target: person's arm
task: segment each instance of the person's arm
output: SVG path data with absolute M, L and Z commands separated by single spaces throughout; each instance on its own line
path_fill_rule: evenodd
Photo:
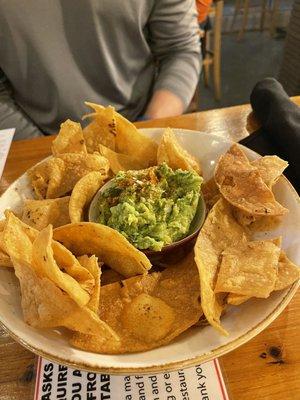
M 3 75 L 0 78 L 0 129 L 13 128 L 17 128 L 14 136 L 14 140 L 27 139 L 37 137 L 43 135 L 41 131 L 13 100 L 12 91 L 9 86 Z
M 159 118 L 178 115 L 182 113 L 188 106 L 194 93 L 199 77 L 201 62 L 200 48 L 195 0 L 156 0 L 148 25 L 149 29 L 149 43 L 155 58 L 158 64 L 158 73 L 154 83 L 153 94 L 147 107 L 145 113 L 146 118 Z
M 150 119 L 164 118 L 165 117 L 180 115 L 183 113 L 184 109 L 183 101 L 178 96 L 174 94 L 169 90 L 159 89 L 154 92 L 152 98 L 148 104 L 145 116 Z

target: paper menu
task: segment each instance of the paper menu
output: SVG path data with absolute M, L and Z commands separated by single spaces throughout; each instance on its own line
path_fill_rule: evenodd
M 2 176 L 7 157 L 11 144 L 15 131 L 14 127 L 13 129 L 8 129 L 0 130 L 0 179 Z
M 219 365 L 217 359 L 188 368 L 175 371 L 156 374 L 140 375 L 117 375 L 99 374 L 73 369 L 66 366 L 54 363 L 43 358 L 39 358 L 38 362 L 35 395 L 34 400 L 58 399 L 63 400 L 77 400 L 81 399 L 94 400 L 214 400 L 229 400 Z

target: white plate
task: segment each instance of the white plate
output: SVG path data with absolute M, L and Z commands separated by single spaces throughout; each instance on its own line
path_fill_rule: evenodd
M 229 333 L 229 337 L 223 337 L 210 326 L 203 328 L 192 328 L 168 345 L 147 352 L 122 355 L 104 355 L 81 351 L 70 346 L 66 338 L 66 332 L 62 330 L 47 330 L 35 329 L 25 324 L 22 317 L 19 286 L 12 270 L 0 267 L 0 320 L 12 337 L 33 352 L 60 363 L 98 372 L 119 373 L 141 373 L 163 371 L 177 369 L 212 359 L 232 350 L 249 340 L 263 330 L 281 313 L 297 290 L 298 283 L 283 291 L 274 292 L 268 299 L 249 301 L 238 307 L 231 307 L 221 321 Z M 290 210 L 280 227 L 275 231 L 262 234 L 264 238 L 283 235 L 283 247 L 289 256 L 295 263 L 300 264 L 300 204 L 298 195 L 288 181 L 284 178 L 280 178 L 274 189 L 277 200 Z M 187 150 L 201 160 L 205 178 L 211 178 L 217 160 L 230 146 L 231 142 L 210 134 L 185 130 L 176 129 L 175 131 L 180 142 Z M 25 174 L 16 181 L 3 195 L 0 199 L 0 217 L 6 208 L 18 209 L 21 205 L 23 195 L 33 197 Z M 163 129 L 144 129 L 144 133 L 158 140 Z M 252 159 L 257 158 L 257 154 L 249 150 L 245 149 L 248 156 Z

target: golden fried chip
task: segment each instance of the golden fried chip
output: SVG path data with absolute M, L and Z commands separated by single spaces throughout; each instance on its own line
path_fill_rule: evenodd
M 114 270 L 110 268 L 105 268 L 107 269 L 102 270 L 101 280 L 101 284 L 102 286 L 106 285 L 123 280 L 125 277 Z
M 193 259 L 193 252 L 183 262 L 166 269 L 161 273 L 155 273 L 131 278 L 123 281 L 101 287 L 100 310 L 100 318 L 104 321 L 117 333 L 121 340 L 120 347 L 116 348 L 108 342 L 104 343 L 99 335 L 93 338 L 89 335 L 75 334 L 70 342 L 75 346 L 90 351 L 111 354 L 144 351 L 166 344 L 197 322 L 202 313 L 199 301 L 199 281 L 197 269 Z
M 300 271 L 299 267 L 292 262 L 287 256 L 285 252 L 281 249 L 278 266 L 278 275 L 275 283 L 275 287 L 274 290 L 281 290 L 289 286 L 299 279 L 300 277 Z
M 270 188 L 274 185 L 284 170 L 288 165 L 288 163 L 276 156 L 265 156 L 251 162 L 251 165 L 257 168 L 260 175 L 265 184 Z M 281 221 L 282 216 L 257 216 L 237 208 L 235 210 L 235 216 L 238 222 L 243 225 L 248 226 L 252 232 L 262 231 L 275 229 Z
M 69 210 L 69 204 L 70 196 L 60 198 L 44 200 L 35 200 L 29 199 L 24 201 L 23 212 L 22 217 L 22 221 L 27 224 L 38 230 L 41 230 L 50 224 L 55 228 L 56 227 L 70 223 Z
M 82 266 L 86 268 L 92 275 L 94 277 L 95 283 L 89 302 L 87 305 L 90 309 L 96 313 L 98 313 L 100 295 L 100 291 L 101 267 L 98 263 L 97 257 L 93 256 L 89 257 L 87 255 L 83 255 L 78 258 L 78 260 Z
M 282 221 L 283 216 L 274 216 L 270 215 L 262 216 L 253 215 L 246 212 L 235 207 L 234 206 L 233 212 L 236 219 L 241 225 L 245 226 L 252 232 L 258 232 L 274 230 L 279 226 Z
M 79 283 L 82 288 L 90 294 L 93 292 L 95 284 L 95 279 L 92 273 L 86 267 L 82 265 L 70 251 L 60 243 L 53 240 L 52 243 L 52 248 L 55 260 L 60 270 L 65 272 L 73 278 Z
M 32 244 L 35 238 L 38 231 L 22 222 L 11 212 L 9 210 L 6 214 L 6 223 L 4 227 L 2 239 L 2 243 L 4 252 L 9 255 L 10 259 L 14 259 L 18 262 L 26 262 L 30 264 L 32 259 Z
M 262 179 L 257 168 L 253 167 L 248 160 L 246 156 L 236 143 L 229 149 L 225 155 L 221 156 L 215 171 L 215 180 L 223 197 L 234 206 L 253 215 L 272 215 L 276 216 L 285 214 L 288 210 L 282 206 L 276 201 L 272 192 L 267 186 Z
M 230 206 L 224 199 L 220 199 L 210 211 L 197 239 L 195 247 L 195 260 L 199 271 L 201 294 L 201 305 L 204 313 L 209 323 L 223 334 L 226 335 L 228 334 L 224 328 L 220 325 L 220 318 L 223 308 L 223 295 L 221 300 L 215 293 L 214 290 L 220 262 L 220 257 L 223 251 L 228 247 L 239 241 L 246 235 L 246 231 L 236 222 L 232 214 L 232 210 Z
M 277 181 L 279 177 L 287 166 L 288 163 L 276 156 L 265 156 L 251 162 L 251 165 L 257 168 L 261 177 L 267 186 L 271 188 L 273 184 Z M 254 230 L 271 230 L 272 227 L 278 224 L 279 217 L 268 217 L 268 219 L 261 219 L 245 212 L 239 209 L 235 209 L 235 215 L 239 223 L 243 225 L 247 225 L 251 224 L 255 221 L 257 225 Z M 221 196 L 219 189 L 213 177 L 202 184 L 201 188 L 207 209 L 211 209 Z
M 205 203 L 207 210 L 210 210 L 219 199 L 220 199 L 221 195 L 219 191 L 219 189 L 215 182 L 214 178 L 212 178 L 207 181 L 206 181 L 202 184 L 201 189 Z
M 261 218 L 264 218 L 263 222 L 267 220 L 263 217 L 265 216 L 260 216 L 254 215 L 238 208 L 234 207 L 233 208 L 233 213 L 238 223 L 244 226 L 250 227 L 251 226 L 256 222 L 261 220 Z M 266 218 L 268 218 L 267 222 L 271 216 Z M 278 217 L 273 217 L 276 218 Z
M 38 276 L 28 263 L 18 263 L 13 259 L 16 275 L 20 282 L 21 290 L 23 315 L 26 323 L 37 328 L 48 328 L 64 326 L 72 330 L 88 334 L 95 334 L 100 335 L 107 340 L 111 342 L 118 342 L 118 337 L 112 329 L 104 322 L 91 310 L 87 306 L 81 307 L 66 294 L 56 286 L 53 281 L 45 277 Z
M 91 103 L 86 102 L 85 104 L 92 108 L 95 112 L 87 115 L 82 118 L 92 118 L 92 121 L 90 123 L 83 131 L 84 138 L 86 142 L 87 152 L 92 153 L 99 150 L 99 145 L 102 144 L 110 149 L 115 150 L 116 120 L 115 111 L 113 107 L 109 106 L 107 108 Z
M 66 153 L 58 156 L 50 158 L 35 166 L 27 172 L 36 195 L 39 199 L 46 198 L 55 198 L 63 196 L 69 193 L 81 178 L 90 172 L 96 171 L 102 174 L 106 178 L 109 168 L 109 164 L 106 158 L 102 157 L 99 153 L 90 154 L 72 153 Z
M 149 343 L 161 340 L 169 333 L 175 318 L 175 313 L 170 306 L 159 298 L 151 296 L 145 293 L 142 293 L 133 299 L 129 304 L 125 306 L 123 314 L 121 315 L 122 323 L 125 329 L 139 340 Z
M 38 275 L 46 277 L 52 281 L 61 289 L 65 292 L 80 306 L 86 305 L 90 299 L 88 292 L 84 290 L 76 280 L 68 274 L 60 270 L 54 258 L 52 247 L 52 227 L 50 225 L 39 233 L 33 244 L 32 251 L 32 266 Z
M 215 288 L 215 292 L 227 292 L 254 297 L 267 298 L 274 289 L 275 283 L 277 276 L 277 268 L 280 252 L 280 248 L 274 244 L 270 239 L 265 241 L 246 241 L 240 242 L 231 247 L 226 248 L 222 254 L 222 259 Z
M 117 153 L 107 147 L 104 146 L 100 144 L 99 147 L 99 151 L 101 155 L 108 159 L 110 166 L 110 168 L 114 174 L 116 174 L 120 171 L 135 170 L 143 169 L 144 163 L 130 155 L 125 154 Z
M 92 108 L 96 112 L 90 115 L 93 119 L 92 123 L 84 129 L 84 134 L 87 144 L 88 151 L 92 152 L 99 150 L 99 143 L 119 153 L 125 154 L 134 157 L 142 166 L 143 169 L 156 164 L 157 149 L 157 145 L 154 141 L 143 134 L 130 122 L 111 107 L 105 108 L 97 104 L 85 102 L 85 104 Z M 109 112 L 110 117 L 106 118 Z
M 233 293 L 229 293 L 226 299 L 228 304 L 232 305 L 236 305 L 237 306 L 245 302 L 251 298 L 251 296 L 249 296 Z
M 125 237 L 115 230 L 107 226 L 96 223 L 85 222 L 66 225 L 55 229 L 53 234 L 55 240 L 59 241 L 73 253 L 77 256 L 84 255 L 95 255 L 106 264 L 124 276 L 128 277 L 147 272 L 151 267 L 150 262 L 146 256 L 127 241 Z
M 166 128 L 164 132 L 160 143 L 158 147 L 157 156 L 157 163 L 160 164 L 166 162 L 170 168 L 174 169 L 174 170 L 178 169 L 187 170 L 193 170 L 201 176 L 201 167 L 199 161 L 185 150 L 179 143 L 172 129 Z
M 62 159 L 55 157 L 51 157 L 33 167 L 27 171 L 27 173 L 35 194 L 38 199 L 53 198 L 59 197 L 58 193 L 60 184 L 63 178 L 64 170 L 64 163 Z M 61 194 L 64 195 L 65 193 Z
M 287 162 L 276 156 L 265 156 L 251 162 L 251 165 L 257 168 L 262 179 L 266 185 L 270 188 L 274 185 L 283 172 L 288 166 L 288 162 Z
M 7 254 L 1 250 L 0 251 L 0 267 L 13 267 L 11 260 L 8 254 Z
M 300 272 L 299 267 L 290 261 L 283 250 L 281 250 L 277 267 L 277 277 L 275 282 L 274 291 L 283 289 L 289 286 L 297 280 L 298 280 L 300 276 Z M 251 298 L 251 296 L 241 295 L 242 294 L 229 293 L 227 299 L 227 303 L 234 305 L 239 305 Z
M 116 139 L 116 147 L 115 149 L 117 152 L 129 155 L 134 155 L 135 159 L 139 161 L 143 166 L 143 168 L 147 168 L 151 166 L 156 165 L 157 159 L 157 150 L 158 146 L 156 142 L 140 132 L 134 125 L 120 114 L 116 113 L 116 122 L 117 126 Z
M 80 124 L 72 121 L 68 119 L 60 125 L 60 130 L 57 136 L 52 143 L 52 152 L 54 156 L 65 153 L 88 153 L 85 145 L 85 141 L 83 136 L 83 132 Z
M 98 190 L 104 183 L 105 177 L 101 172 L 94 171 L 89 173 L 80 179 L 75 185 L 71 194 L 69 205 L 69 213 L 70 219 L 72 223 L 84 221 L 84 216 L 91 201 Z
M 268 216 L 270 217 L 264 216 L 260 216 L 262 217 L 257 217 L 254 222 L 252 222 L 249 226 L 249 230 L 252 232 L 258 232 L 275 230 L 281 223 L 283 218 L 283 216 Z
M 4 219 L 0 221 L 0 267 L 13 267 L 12 263 L 9 256 L 4 249 L 3 237 L 3 233 L 6 222 L 6 220 Z
M 3 237 L 3 246 L 5 252 L 12 258 L 13 258 L 18 262 L 27 261 L 30 265 L 32 261 L 32 246 L 39 233 L 37 230 L 27 225 L 16 217 L 12 212 L 6 212 L 6 225 L 4 226 Z M 52 241 L 52 249 L 54 254 L 54 258 L 59 268 L 64 271 L 78 282 L 83 289 L 89 293 L 91 293 L 95 284 L 95 280 L 90 272 L 80 264 L 73 254 L 58 242 Z

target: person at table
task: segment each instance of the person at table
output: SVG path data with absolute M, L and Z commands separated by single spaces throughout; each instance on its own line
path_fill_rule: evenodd
M 87 111 L 84 100 L 105 105 L 111 104 L 128 119 L 147 118 L 151 119 L 179 115 L 186 109 L 193 95 L 199 76 L 201 62 L 198 36 L 197 15 L 194 0 L 131 0 L 126 2 L 119 0 L 73 0 L 39 2 L 29 0 L 25 2 L 14 0 L 6 1 L 0 0 L 0 67 L 2 71 L 0 78 L 0 128 L 16 127 L 16 139 L 33 137 L 43 134 L 53 134 L 57 132 L 61 122 L 69 118 L 78 122 Z

